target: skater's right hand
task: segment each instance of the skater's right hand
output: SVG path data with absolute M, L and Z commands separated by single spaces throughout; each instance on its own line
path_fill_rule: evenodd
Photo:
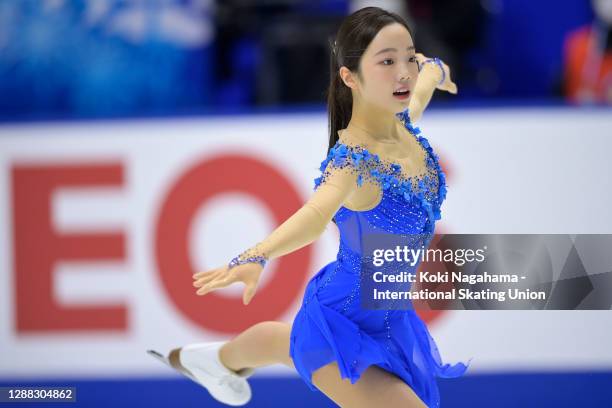
M 457 94 L 457 86 L 451 79 L 451 74 L 449 66 L 445 62 L 441 61 L 445 79 L 443 83 L 437 85 L 436 88 L 443 91 L 446 91 L 452 94 Z M 431 59 L 421 53 L 415 53 L 419 66 L 428 69 L 438 72 L 438 70 L 441 68 L 433 64 L 429 67 L 428 64 L 423 65 L 426 60 Z
M 236 282 L 242 282 L 246 285 L 243 294 L 243 304 L 248 305 L 255 294 L 260 276 L 263 268 L 259 263 L 247 263 L 235 266 L 229 269 L 227 265 L 208 271 L 197 273 L 193 275 L 194 281 L 193 285 L 198 288 L 196 294 L 202 296 L 216 289 L 223 288 L 228 286 Z

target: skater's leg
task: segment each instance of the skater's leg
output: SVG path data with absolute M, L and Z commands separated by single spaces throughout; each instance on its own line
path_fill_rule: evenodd
M 294 367 L 292 360 L 289 355 L 289 344 L 291 328 L 290 324 L 282 322 L 270 321 L 266 321 L 254 325 L 244 331 L 223 345 L 220 350 L 220 358 L 223 364 L 231 370 L 237 371 L 243 368 L 254 368 L 262 366 L 281 363 L 290 367 Z
M 334 362 L 322 367 L 313 373 L 312 379 L 314 384 L 331 399 L 342 407 L 356 408 L 377 406 L 411 408 L 427 408 L 409 386 L 396 376 L 375 366 L 369 367 L 355 384 L 351 384 L 348 379 L 341 379 L 337 364 Z M 289 346 L 291 327 L 288 323 L 268 321 L 252 326 L 221 347 L 220 354 L 223 364 L 235 371 L 248 367 L 256 367 L 279 363 L 294 367 L 293 363 L 289 355 Z
M 400 407 L 405 408 L 427 408 L 426 406 L 408 385 L 396 376 L 376 366 L 371 366 L 366 369 L 358 381 L 354 385 L 347 379 L 342 379 L 336 361 L 322 367 L 313 373 L 312 379 L 314 384 L 333 401 L 343 408 L 355 408 L 381 406 L 388 408 Z
M 424 404 L 409 386 L 396 376 L 376 366 L 369 367 L 355 384 L 351 384 L 349 380 L 340 378 L 337 362 L 322 367 L 313 373 L 312 380 L 315 385 L 332 400 L 342 407 L 351 408 L 356 408 L 377 406 L 411 408 L 427 408 Z M 222 346 L 220 350 L 220 357 L 223 364 L 234 371 L 249 367 L 257 367 L 280 363 L 294 368 L 293 363 L 289 355 L 289 346 L 291 327 L 288 323 L 268 321 L 253 325 Z

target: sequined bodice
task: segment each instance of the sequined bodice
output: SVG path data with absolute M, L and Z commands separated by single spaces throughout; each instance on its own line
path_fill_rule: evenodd
M 298 372 L 315 391 L 311 381 L 313 372 L 330 361 L 337 361 L 341 376 L 355 383 L 369 366 L 377 365 L 401 379 L 430 407 L 440 407 L 440 401 L 436 378 L 449 378 L 460 375 L 468 368 L 462 364 L 443 364 L 438 349 L 425 324 L 418 315 L 410 298 L 396 298 L 392 295 L 412 291 L 412 282 L 396 281 L 382 282 L 374 280 L 374 274 L 393 276 L 397 272 L 416 273 L 421 259 L 413 250 L 398 261 L 386 259 L 382 264 L 376 249 L 387 249 L 399 246 L 412 250 L 428 247 L 433 236 L 434 224 L 440 217 L 440 207 L 446 195 L 445 177 L 427 140 L 419 135 L 420 130 L 410 125 L 407 110 L 397 115 L 426 152 L 414 174 L 426 167 L 422 174 L 409 178 L 398 163 L 386 162 L 362 147 L 337 143 L 321 164 L 322 175 L 315 180 L 315 189 L 325 183 L 317 197 L 331 197 L 334 209 L 342 202 L 363 212 L 340 206 L 334 217 L 340 232 L 340 244 L 337 260 L 330 262 L 318 271 L 307 284 L 302 305 L 294 321 L 290 338 L 290 353 Z M 368 202 L 370 193 L 377 192 L 380 200 L 373 209 Z M 361 184 L 365 182 L 374 183 L 373 188 L 356 189 L 352 183 Z M 363 205 L 350 205 L 351 199 L 362 199 Z M 331 211 L 324 213 L 327 221 Z M 369 239 L 376 234 L 377 239 Z
M 340 232 L 340 250 L 338 256 L 339 261 L 345 260 L 352 264 L 356 263 L 361 253 L 361 242 L 364 234 L 374 233 L 407 234 L 421 234 L 425 236 L 433 236 L 435 223 L 440 217 L 440 207 L 446 196 L 446 187 L 445 176 L 440 166 L 438 157 L 433 151 L 427 139 L 420 135 L 420 129 L 411 125 L 407 109 L 397 115 L 410 133 L 426 151 L 426 170 L 423 175 L 416 177 L 406 177 L 400 164 L 383 160 L 363 147 L 343 144 L 339 142 L 330 150 L 328 155 L 321 165 L 322 175 L 315 180 L 315 189 L 324 181 L 331 167 L 349 167 L 350 171 L 357 173 L 357 184 L 360 185 L 365 182 L 378 184 L 382 192 L 382 198 L 374 208 L 364 211 L 356 211 L 342 206 L 334 217 Z

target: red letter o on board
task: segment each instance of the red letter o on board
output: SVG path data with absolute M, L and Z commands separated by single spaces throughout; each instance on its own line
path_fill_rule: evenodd
M 174 184 L 161 208 L 157 222 L 155 244 L 155 254 L 161 279 L 172 301 L 185 316 L 203 328 L 225 333 L 234 333 L 260 321 L 277 319 L 296 301 L 311 265 L 312 247 L 308 246 L 278 259 L 277 272 L 265 287 L 260 287 L 250 304 L 245 307 L 240 298 L 230 299 L 211 293 L 204 296 L 197 296 L 192 277 L 195 272 L 189 260 L 188 247 L 188 235 L 190 224 L 198 209 L 208 200 L 219 194 L 239 191 L 256 197 L 269 207 L 275 218 L 275 225 L 279 225 L 304 204 L 289 181 L 278 171 L 269 165 L 248 156 L 227 154 L 203 162 L 190 169 Z

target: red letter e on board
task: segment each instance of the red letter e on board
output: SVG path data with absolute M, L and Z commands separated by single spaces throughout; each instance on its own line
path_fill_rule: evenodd
M 15 285 L 15 321 L 17 334 L 36 332 L 72 330 L 114 330 L 126 328 L 126 309 L 124 305 L 67 307 L 59 304 L 53 295 L 53 273 L 56 262 L 62 260 L 122 260 L 125 256 L 124 233 L 98 233 L 60 234 L 54 229 L 52 221 L 52 197 L 55 189 L 66 187 L 123 186 L 123 168 L 121 164 L 101 165 L 61 165 L 19 164 L 12 167 L 13 209 L 13 229 Z

